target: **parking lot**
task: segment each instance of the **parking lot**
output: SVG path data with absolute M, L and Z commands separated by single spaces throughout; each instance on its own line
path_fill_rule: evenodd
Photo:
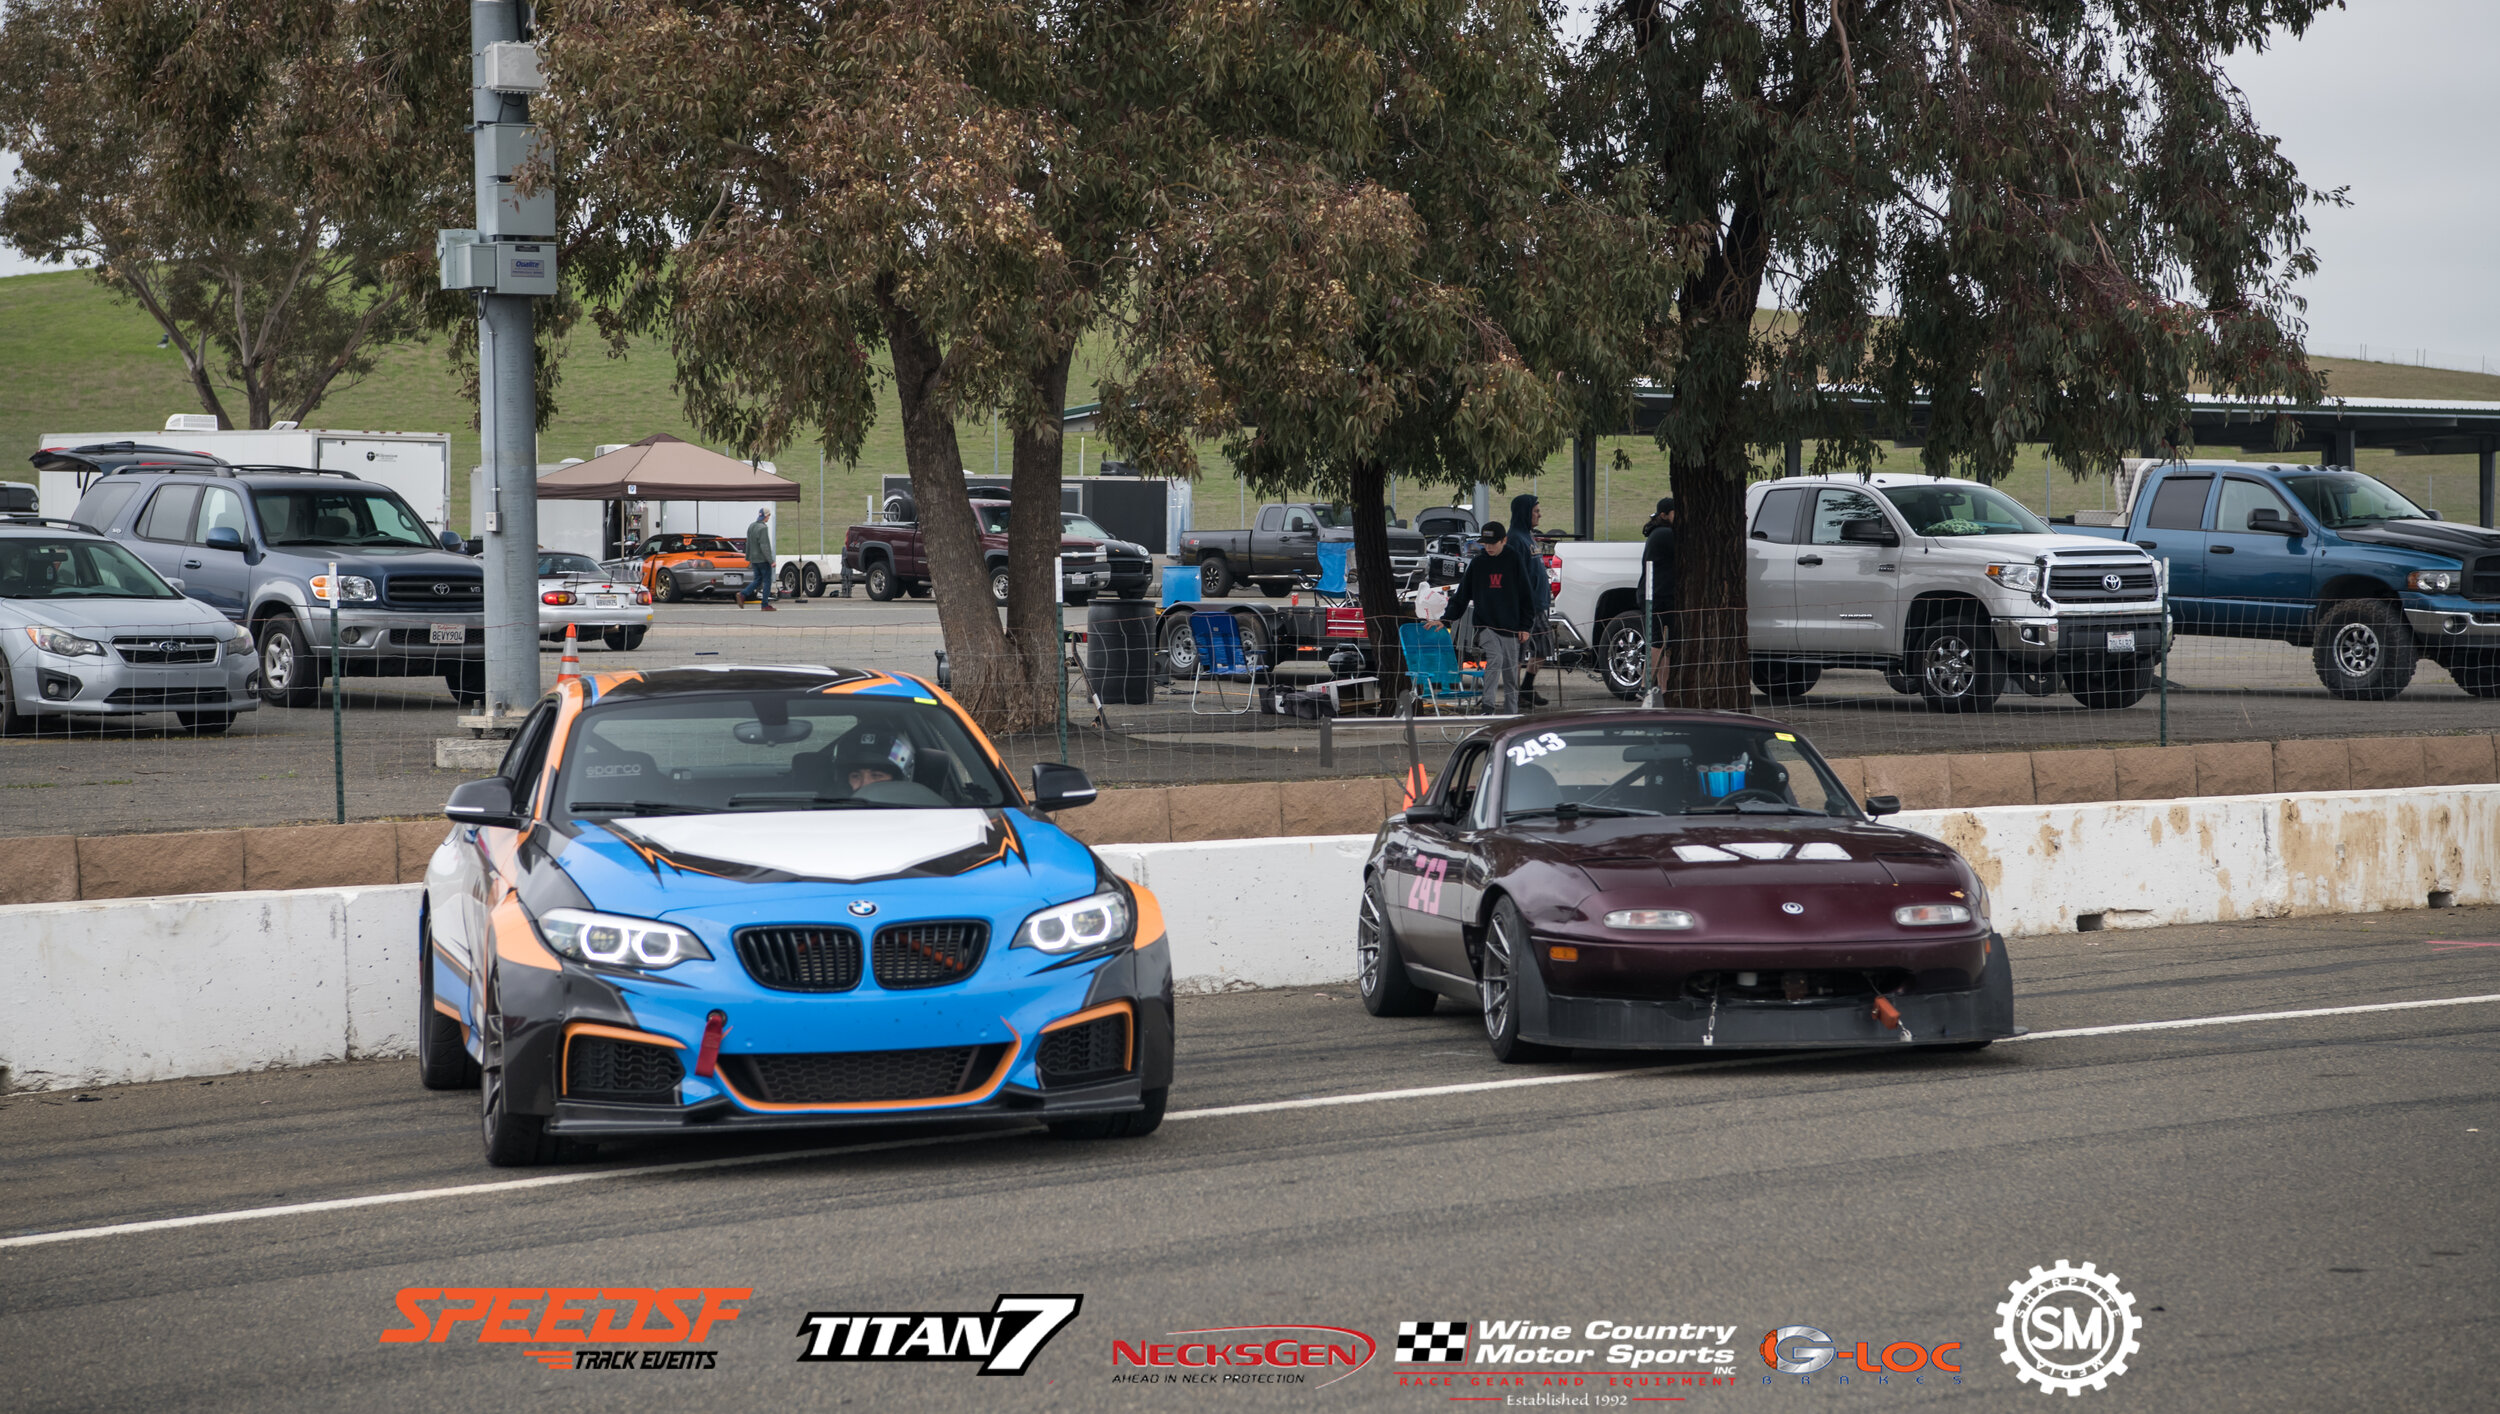
M 111 832 L 326 821 L 334 811 L 329 693 L 312 709 L 263 708 L 240 718 L 225 738 L 189 738 L 167 716 L 96 725 L 49 724 L 41 736 L 0 741 L 0 836 Z M 1159 687 L 1152 705 L 1108 707 L 1102 731 L 1074 673 L 1068 755 L 1108 786 L 1395 774 L 1407 764 L 1402 733 L 1394 728 L 1344 726 L 1323 763 L 1316 723 L 1254 714 L 1217 716 L 1213 688 L 1199 713 L 1184 682 Z M 2426 662 L 2402 697 L 2386 702 L 2338 701 L 2317 685 L 2305 651 L 2278 643 L 2185 638 L 2174 654 L 2166 709 L 2170 742 L 2490 731 L 2494 711 Z M 932 673 L 942 640 L 932 602 L 829 597 L 785 602 L 771 618 L 721 601 L 660 605 L 650 637 L 633 653 L 586 645 L 580 655 L 584 670 L 736 662 L 810 662 Z M 2121 712 L 2084 712 L 2068 697 L 2032 698 L 2011 690 L 1989 714 L 1938 716 L 1868 672 L 1835 671 L 1798 703 L 1756 708 L 1794 723 L 1829 756 L 2157 744 L 2165 706 L 2157 695 Z M 351 679 L 342 714 L 349 818 L 427 816 L 468 772 L 435 768 L 435 740 L 460 734 L 454 703 L 438 679 Z M 1547 671 L 1538 686 L 1558 706 L 1589 706 L 1611 700 L 1593 675 Z M 1001 742 L 1014 764 L 1059 757 L 1055 732 Z M 1421 735 L 1430 761 L 1463 729 L 1427 727 Z M 555 680 L 559 654 L 552 644 L 540 654 L 543 678 Z M 1069 609 L 1068 627 L 1083 628 L 1086 610 Z M 1230 684 L 1228 705 L 1241 705 L 1245 689 Z

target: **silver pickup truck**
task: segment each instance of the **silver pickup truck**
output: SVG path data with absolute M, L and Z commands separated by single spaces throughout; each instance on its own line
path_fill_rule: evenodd
M 1911 475 L 1783 478 L 1753 485 L 1747 496 L 1747 632 L 1755 685 L 1777 703 L 1805 695 L 1826 668 L 1878 669 L 1898 692 L 1918 694 L 1935 711 L 1987 710 L 2011 683 L 2038 696 L 2065 689 L 2087 708 L 2130 707 L 2150 690 L 2167 623 L 2163 566 L 2126 543 L 2058 533 L 2010 497 L 1974 481 Z M 1562 542 L 1555 615 L 1590 643 L 1599 673 L 1619 696 L 1637 696 L 1646 659 L 1637 583 L 1642 548 L 1638 542 Z

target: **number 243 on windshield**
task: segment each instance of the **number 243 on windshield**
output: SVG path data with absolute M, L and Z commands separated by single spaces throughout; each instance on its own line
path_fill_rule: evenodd
M 1567 743 L 1555 733 L 1547 732 L 1505 748 L 1511 766 L 1520 766 L 1546 755 L 1564 750 Z

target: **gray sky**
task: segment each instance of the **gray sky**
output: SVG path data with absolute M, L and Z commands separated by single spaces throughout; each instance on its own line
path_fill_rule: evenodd
M 2322 352 L 2348 356 L 2365 343 L 2375 358 L 2429 348 L 2435 361 L 2488 357 L 2500 368 L 2500 161 L 2490 134 L 2494 61 L 2500 58 L 2500 0 L 2350 0 L 2349 10 L 2325 14 L 2303 41 L 2235 59 L 2228 67 L 2247 93 L 2262 125 L 2274 132 L 2313 188 L 2349 187 L 2353 208 L 2315 212 L 2313 238 L 2323 269 L 2304 286 L 2313 341 Z M 43 268 L 0 248 L 0 276 Z

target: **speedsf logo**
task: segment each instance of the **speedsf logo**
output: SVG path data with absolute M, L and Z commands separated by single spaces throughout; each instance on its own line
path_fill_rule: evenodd
M 717 1364 L 713 1351 L 632 1348 L 702 1345 L 719 1325 L 737 1320 L 741 1313 L 736 1304 L 752 1296 L 750 1288 L 443 1288 L 409 1287 L 398 1290 L 394 1302 L 405 1325 L 381 1332 L 380 1343 L 442 1343 L 453 1339 L 554 1346 L 524 1352 L 551 1370 L 709 1370 Z
M 1001 1295 L 987 1313 L 909 1312 L 809 1312 L 797 1333 L 809 1343 L 796 1358 L 801 1362 L 980 1362 L 979 1375 L 1022 1376 L 1045 1344 L 1078 1315 L 1082 1295 L 1009 1295 Z

